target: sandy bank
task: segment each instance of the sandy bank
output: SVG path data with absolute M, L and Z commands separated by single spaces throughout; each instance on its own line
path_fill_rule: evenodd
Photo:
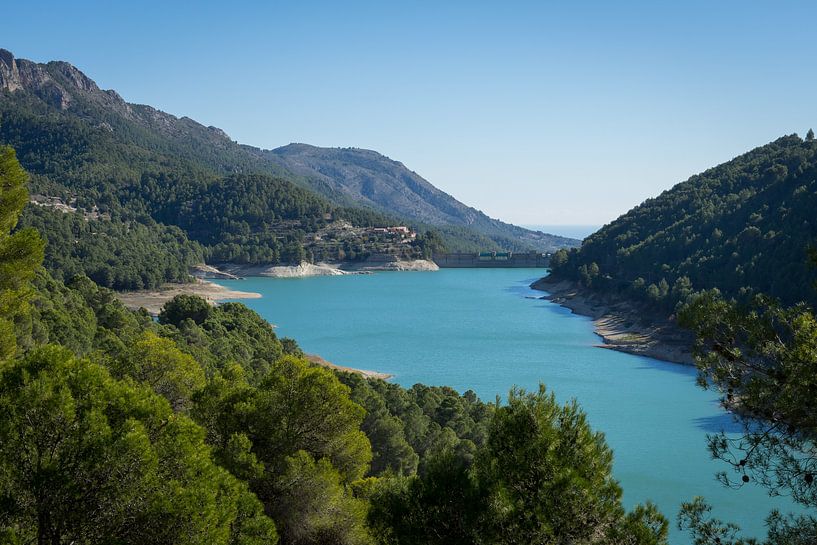
M 116 294 L 126 307 L 133 309 L 144 308 L 153 315 L 158 315 L 165 302 L 180 294 L 198 295 L 212 304 L 229 299 L 249 299 L 260 298 L 262 294 L 232 290 L 205 280 L 197 279 L 195 282 L 184 284 L 166 284 L 156 290 L 151 290 L 128 292 L 117 292 Z
M 380 271 L 438 271 L 437 265 L 430 261 L 423 260 L 397 261 L 387 261 L 352 263 L 320 263 L 314 264 L 303 262 L 296 266 L 286 266 L 220 264 L 216 270 L 234 277 L 245 277 L 254 276 L 284 278 L 297 278 L 317 276 L 334 276 L 352 274 L 367 274 Z
M 628 302 L 612 300 L 580 288 L 571 282 L 563 281 L 559 282 L 549 281 L 547 277 L 532 283 L 531 288 L 549 293 L 543 297 L 570 309 L 575 313 L 591 317 L 594 321 L 595 331 L 603 340 L 601 347 L 686 365 L 695 365 L 691 350 L 693 340 L 691 334 L 679 328 L 674 322 L 664 319 L 645 318 L 640 310 Z
M 264 265 L 248 265 L 222 264 L 218 265 L 219 270 L 225 271 L 238 277 L 249 277 L 253 276 L 283 278 L 294 278 L 314 276 L 333 276 L 347 274 L 345 271 L 339 270 L 336 266 L 322 263 L 316 264 L 312 264 L 304 262 L 296 266 L 288 266 L 278 265 L 274 266 Z
M 373 378 L 385 380 L 393 377 L 393 375 L 373 371 L 363 370 L 337 365 L 330 362 L 314 354 L 307 354 L 306 357 L 309 361 L 324 367 L 341 371 L 358 374 L 366 378 Z
M 220 270 L 217 268 L 203 263 L 195 265 L 190 268 L 190 274 L 196 278 L 209 279 L 239 279 L 239 277 L 228 272 Z
M 159 289 L 131 292 L 116 292 L 117 296 L 126 307 L 135 310 L 143 307 L 151 314 L 155 316 L 159 314 L 163 305 L 175 296 L 181 294 L 199 295 L 212 304 L 229 299 L 251 299 L 260 298 L 262 294 L 232 290 L 198 278 L 195 282 L 187 284 L 166 284 Z M 311 362 L 329 368 L 347 372 L 359 374 L 364 377 L 386 380 L 393 377 L 392 375 L 368 370 L 362 370 L 334 364 L 316 355 L 307 354 L 307 359 Z
M 438 271 L 439 267 L 433 262 L 429 260 L 398 260 L 394 261 L 351 263 L 345 263 L 338 265 L 342 270 L 348 273 L 372 272 L 381 271 L 410 272 L 429 272 Z

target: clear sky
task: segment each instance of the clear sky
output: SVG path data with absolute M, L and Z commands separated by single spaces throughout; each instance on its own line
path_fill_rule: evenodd
M 221 128 L 240 142 L 271 149 L 291 142 L 372 148 L 400 161 L 455 197 L 495 217 L 523 224 L 602 224 L 689 176 L 783 135 L 817 126 L 817 2 L 728 0 L 618 2 L 410 1 L 184 2 L 167 0 L 162 2 L 15 2 L 4 5 L 0 46 L 33 61 L 68 60 L 106 88 L 116 89 L 128 101 L 147 104 Z

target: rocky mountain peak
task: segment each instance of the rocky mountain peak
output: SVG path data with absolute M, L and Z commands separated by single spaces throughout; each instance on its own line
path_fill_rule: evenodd
M 0 66 L 8 68 L 12 66 L 14 62 L 14 58 L 13 54 L 9 51 L 5 49 L 0 48 L 0 62 Z
M 130 107 L 115 91 L 102 91 L 93 80 L 72 64 L 62 61 L 53 61 L 46 64 L 35 63 L 29 60 L 17 58 L 8 50 L 0 49 L 0 90 L 14 93 L 19 91 L 30 92 L 46 102 L 62 110 L 66 110 L 81 96 L 95 102 L 116 108 L 124 113 L 129 113 Z
M 81 71 L 71 64 L 63 61 L 48 62 L 48 66 L 53 68 L 58 74 L 62 76 L 69 86 L 85 92 L 98 92 L 100 90 L 96 83 L 88 77 Z
M 18 64 L 13 54 L 9 51 L 5 49 L 0 49 L 0 89 L 13 92 L 23 87 L 23 83 L 21 80 L 21 76 Z
M 208 145 L 228 145 L 232 141 L 224 131 L 215 127 L 206 127 L 187 117 L 179 118 L 146 105 L 135 105 L 127 103 L 115 90 L 103 90 L 89 77 L 74 65 L 64 61 L 55 61 L 40 63 L 18 58 L 6 49 L 0 49 L 0 91 L 30 93 L 52 106 L 62 110 L 70 109 L 95 126 L 112 132 L 114 128 L 109 122 L 102 123 L 93 111 L 98 108 L 121 117 L 129 121 L 134 121 L 170 136 L 181 138 L 198 138 L 207 141 Z
M 72 101 L 72 97 L 65 88 L 53 79 L 44 66 L 25 59 L 18 59 L 8 50 L 0 49 L 0 90 L 15 92 L 23 90 L 32 92 L 47 102 L 61 109 L 67 109 Z

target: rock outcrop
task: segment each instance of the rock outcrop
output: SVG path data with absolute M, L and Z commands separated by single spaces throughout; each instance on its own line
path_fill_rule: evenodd
M 43 100 L 61 109 L 67 109 L 72 100 L 71 94 L 46 71 L 44 66 L 24 59 L 16 59 L 11 52 L 0 48 L 0 89 L 12 92 L 27 90 L 35 94 Z
M 72 64 L 62 61 L 54 61 L 47 63 L 37 63 L 29 60 L 17 58 L 8 50 L 0 49 L 0 91 L 14 92 L 28 92 L 60 110 L 69 110 L 91 121 L 95 121 L 95 115 L 88 109 L 99 108 L 107 114 L 114 113 L 128 120 L 175 138 L 192 138 L 220 148 L 235 144 L 224 131 L 215 127 L 206 127 L 187 117 L 177 117 L 149 106 L 127 103 L 115 90 L 103 90 L 90 78 Z M 97 127 L 113 132 L 115 128 L 109 122 L 97 123 Z
M 26 91 L 55 107 L 65 110 L 74 106 L 80 97 L 107 108 L 113 108 L 121 114 L 132 116 L 132 110 L 129 104 L 125 102 L 119 94 L 112 90 L 101 90 L 94 81 L 72 64 L 62 61 L 55 61 L 43 64 L 24 59 L 17 58 L 8 50 L 0 49 L 0 90 L 11 92 Z

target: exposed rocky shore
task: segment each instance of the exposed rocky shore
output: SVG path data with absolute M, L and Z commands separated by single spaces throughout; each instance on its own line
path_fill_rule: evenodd
M 600 347 L 686 365 L 695 365 L 691 349 L 693 339 L 691 334 L 679 328 L 674 321 L 654 316 L 645 317 L 643 312 L 630 303 L 594 293 L 568 281 L 555 281 L 545 277 L 533 283 L 530 287 L 548 293 L 542 298 L 550 300 L 572 310 L 574 313 L 591 317 L 594 321 L 595 332 L 604 340 Z
M 298 277 L 329 275 L 368 274 L 374 271 L 433 271 L 438 269 L 434 262 L 417 260 L 415 261 L 396 261 L 367 266 L 363 263 L 354 268 L 341 268 L 337 265 L 302 263 L 298 266 L 252 267 L 227 266 L 220 268 L 202 264 L 192 267 L 190 273 L 195 277 L 195 281 L 188 283 L 168 283 L 157 289 L 128 292 L 117 292 L 116 295 L 125 306 L 134 310 L 145 308 L 152 316 L 157 316 L 165 303 L 177 295 L 182 294 L 199 295 L 213 305 L 224 300 L 261 298 L 262 294 L 229 289 L 209 281 L 206 279 L 239 279 L 243 276 Z M 306 354 L 309 361 L 327 368 L 358 374 L 366 378 L 386 380 L 392 378 L 390 374 L 338 365 L 328 361 L 318 355 Z
M 222 274 L 226 274 L 233 278 L 256 276 L 283 278 L 296 278 L 316 276 L 331 276 L 353 274 L 367 274 L 382 271 L 435 271 L 439 269 L 437 265 L 431 261 L 425 260 L 395 260 L 391 261 L 375 261 L 332 263 L 319 263 L 315 264 L 303 262 L 298 265 L 253 265 L 219 264 L 217 268 L 209 267 Z
M 240 277 L 223 270 L 221 270 L 213 266 L 201 263 L 203 264 L 198 264 L 191 267 L 190 274 L 197 278 L 204 279 L 229 279 L 233 280 L 240 279 Z
M 377 271 L 435 271 L 439 268 L 431 261 L 421 260 L 403 261 L 402 260 L 333 264 L 322 263 L 314 264 L 303 262 L 296 266 L 273 266 L 224 264 L 217 267 L 203 264 L 194 265 L 189 271 L 196 281 L 188 283 L 168 283 L 157 289 L 117 293 L 118 298 L 129 308 L 134 309 L 144 308 L 153 315 L 158 315 L 165 302 L 180 294 L 199 295 L 214 305 L 223 300 L 260 298 L 262 294 L 229 289 L 209 281 L 209 279 L 238 279 L 249 276 L 285 278 L 293 278 L 355 274 L 370 274 Z
M 337 266 L 325 264 L 312 264 L 305 262 L 298 265 L 255 265 L 219 264 L 217 269 L 238 278 L 243 277 L 264 277 L 287 278 L 295 278 L 315 276 L 331 276 L 347 274 L 345 271 L 340 270 Z
M 307 360 L 320 366 L 332 369 L 351 373 L 358 374 L 366 378 L 372 378 L 386 380 L 393 377 L 393 375 L 374 371 L 364 370 L 334 364 L 317 355 L 311 354 L 306 354 Z
M 198 295 L 213 304 L 223 300 L 234 299 L 253 299 L 262 297 L 259 293 L 232 290 L 205 280 L 198 278 L 193 282 L 181 284 L 166 284 L 159 289 L 128 292 L 117 292 L 116 294 L 126 307 L 133 309 L 145 308 L 152 315 L 158 315 L 163 305 L 177 295 L 183 294 Z

